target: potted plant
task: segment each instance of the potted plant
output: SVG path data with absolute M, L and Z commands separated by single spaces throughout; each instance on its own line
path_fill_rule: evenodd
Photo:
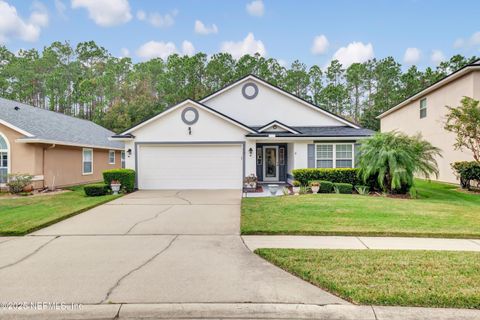
M 257 177 L 253 174 L 250 175 L 244 178 L 244 188 L 247 189 L 256 190 L 257 186 L 257 181 L 258 181 Z
M 319 193 L 318 192 L 320 188 L 320 183 L 316 181 L 312 181 L 310 184 L 310 187 L 313 194 Z
M 300 190 L 301 184 L 298 180 L 294 180 L 292 183 L 292 187 L 294 195 L 298 195 L 300 194 Z
M 121 185 L 120 181 L 116 180 L 112 180 L 110 186 L 112 190 L 114 195 L 118 195 L 118 193 L 120 190 Z

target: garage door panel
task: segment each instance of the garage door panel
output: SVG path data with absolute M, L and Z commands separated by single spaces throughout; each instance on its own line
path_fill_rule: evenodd
M 183 145 L 173 146 L 149 145 L 147 146 L 140 146 L 139 151 L 138 167 L 139 175 L 139 189 L 241 189 L 243 174 L 242 145 Z

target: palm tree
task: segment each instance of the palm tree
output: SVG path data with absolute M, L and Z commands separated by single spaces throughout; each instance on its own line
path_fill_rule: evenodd
M 393 132 L 378 133 L 364 143 L 360 149 L 359 172 L 360 177 L 365 181 L 369 180 L 372 177 L 376 177 L 381 188 L 389 193 L 396 192 L 407 192 L 413 184 L 415 174 L 422 175 L 427 178 L 432 174 L 438 175 L 438 169 L 435 157 L 441 156 L 439 148 L 435 147 L 427 141 L 422 139 L 420 135 L 411 137 L 402 133 L 391 131 Z

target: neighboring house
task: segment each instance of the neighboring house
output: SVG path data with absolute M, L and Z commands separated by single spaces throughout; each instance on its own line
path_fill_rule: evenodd
M 440 181 L 455 183 L 459 182 L 451 167 L 451 163 L 458 161 L 473 161 L 473 154 L 467 150 L 459 151 L 454 148 L 456 135 L 445 130 L 444 127 L 448 110 L 446 106 L 455 107 L 459 106 L 461 99 L 465 96 L 480 100 L 480 59 L 440 80 L 380 115 L 381 128 L 382 132 L 397 130 L 410 135 L 420 133 L 423 138 L 442 150 L 442 157 L 437 157 L 439 172 L 439 178 L 431 177 Z
M 355 155 L 356 147 L 361 139 L 371 136 L 374 133 L 280 89 L 253 75 L 249 75 L 206 97 L 199 101 L 186 100 L 112 138 L 124 142 L 127 153 L 126 166 L 137 171 L 137 185 L 139 189 L 200 189 L 241 188 L 244 177 L 253 174 L 257 176 L 260 181 L 274 183 L 292 181 L 292 169 L 301 168 L 351 168 L 355 166 Z
M 102 171 L 109 169 L 121 167 L 124 156 L 123 150 L 125 145 L 121 142 L 115 142 L 108 139 L 114 133 L 92 122 L 31 106 L 17 102 L 0 98 L 0 187 L 4 187 L 9 173 L 21 173 L 33 175 L 35 188 L 68 186 L 102 180 Z

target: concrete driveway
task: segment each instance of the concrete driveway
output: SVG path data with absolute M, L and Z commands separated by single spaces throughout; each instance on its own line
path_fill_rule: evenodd
M 239 236 L 241 191 L 223 190 L 197 190 L 193 191 L 146 191 L 136 192 L 24 237 L 18 238 L 0 238 L 0 301 L 33 301 L 93 304 L 118 303 L 275 303 L 346 304 L 348 303 L 295 277 L 266 262 L 248 250 Z

